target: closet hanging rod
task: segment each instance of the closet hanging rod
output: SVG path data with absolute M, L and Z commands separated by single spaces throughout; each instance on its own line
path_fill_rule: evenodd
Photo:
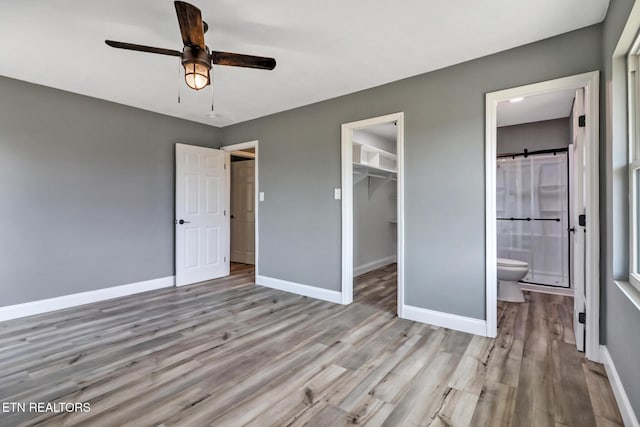
M 367 172 L 354 171 L 354 174 L 359 175 L 363 175 L 376 178 L 385 179 L 389 178 L 389 176 L 388 175 L 384 175 Z
M 517 218 L 511 217 L 509 218 L 497 218 L 497 220 L 508 221 L 551 221 L 560 222 L 562 218 L 532 218 L 528 217 L 524 218 Z
M 379 173 L 372 172 L 370 169 L 362 170 L 364 169 L 358 170 L 354 168 L 353 173 L 355 175 L 363 175 L 369 177 L 377 178 L 382 179 L 386 179 L 397 180 L 396 176 L 396 172 L 386 171 L 382 171 Z
M 497 155 L 497 158 L 508 158 L 523 157 L 527 158 L 529 156 L 534 155 L 551 154 L 555 154 L 564 152 L 568 152 L 568 148 L 566 146 L 565 148 L 551 149 L 542 150 L 530 151 L 526 149 L 521 153 L 510 153 Z

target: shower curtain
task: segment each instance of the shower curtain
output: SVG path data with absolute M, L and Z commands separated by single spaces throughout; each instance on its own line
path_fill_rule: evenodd
M 569 210 L 568 177 L 568 157 L 566 152 L 558 152 L 554 154 L 534 154 L 527 157 L 497 158 L 497 234 L 498 257 L 526 261 L 529 265 L 529 274 L 522 280 L 528 283 L 568 288 L 570 284 L 569 271 L 569 257 L 568 222 Z

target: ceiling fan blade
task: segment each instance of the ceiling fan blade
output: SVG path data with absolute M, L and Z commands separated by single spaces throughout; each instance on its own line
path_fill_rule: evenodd
M 180 1 L 175 1 L 174 3 L 184 45 L 189 46 L 196 46 L 203 50 L 205 49 L 204 32 L 204 27 L 200 9 L 188 3 Z
M 273 58 L 248 55 L 238 54 L 234 53 L 213 51 L 211 55 L 212 62 L 217 65 L 234 66 L 270 70 L 274 70 L 277 61 Z
M 105 43 L 111 47 L 129 50 L 145 52 L 165 55 L 181 57 L 182 53 L 176 50 L 166 49 L 134 44 L 115 41 L 109 40 L 105 40 Z

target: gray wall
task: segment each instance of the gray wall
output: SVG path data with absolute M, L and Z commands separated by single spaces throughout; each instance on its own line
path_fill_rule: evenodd
M 560 148 L 568 147 L 570 140 L 570 122 L 569 118 L 561 118 L 557 119 L 502 127 L 497 128 L 497 153 L 499 154 L 523 152 L 525 148 L 530 151 Z
M 614 50 L 634 4 L 634 0 L 616 0 L 611 2 L 603 27 L 603 99 L 601 113 L 602 130 L 601 141 L 601 217 L 602 225 L 601 270 L 602 274 L 601 315 L 601 341 L 607 346 L 636 415 L 640 416 L 640 370 L 638 370 L 638 356 L 640 352 L 640 343 L 638 329 L 640 322 L 640 312 L 620 290 L 613 279 L 625 280 L 628 275 L 628 185 L 626 127 L 626 77 L 625 62 L 623 58 L 612 60 Z M 613 96 L 613 104 L 605 102 Z M 616 80 L 612 87 L 612 79 Z
M 389 222 L 396 217 L 396 181 L 385 181 L 378 178 L 366 178 L 354 184 L 353 200 L 354 218 L 354 269 L 364 265 L 397 255 L 396 242 L 397 225 Z M 373 189 L 370 197 L 369 186 Z
M 597 25 L 518 48 L 364 91 L 223 128 L 223 142 L 229 144 L 258 139 L 260 143 L 260 189 L 267 197 L 260 207 L 260 274 L 276 278 L 338 291 L 340 287 L 340 202 L 333 200 L 333 188 L 340 187 L 340 124 L 400 111 L 405 112 L 406 188 L 406 279 L 405 302 L 410 305 L 481 319 L 485 319 L 484 155 L 485 93 L 497 90 L 600 69 L 601 62 L 601 27 Z
M 8 305 L 174 275 L 174 143 L 180 142 L 218 147 L 218 129 L 108 102 L 6 78 L 0 77 L 0 221 L 0 306 Z

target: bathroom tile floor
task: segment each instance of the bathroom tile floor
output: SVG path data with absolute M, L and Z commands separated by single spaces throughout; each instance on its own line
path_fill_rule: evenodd
M 490 339 L 396 318 L 395 311 L 395 265 L 389 266 L 356 278 L 354 303 L 345 307 L 254 285 L 253 267 L 233 264 L 231 277 L 186 287 L 165 289 L 42 315 L 0 323 L 0 402 L 89 402 L 92 410 L 82 413 L 0 413 L 0 425 L 175 426 L 343 426 L 357 424 L 371 426 L 618 426 L 622 424 L 603 366 L 587 361 L 573 347 L 571 299 L 539 294 L 527 294 L 527 303 L 499 305 L 499 337 Z

